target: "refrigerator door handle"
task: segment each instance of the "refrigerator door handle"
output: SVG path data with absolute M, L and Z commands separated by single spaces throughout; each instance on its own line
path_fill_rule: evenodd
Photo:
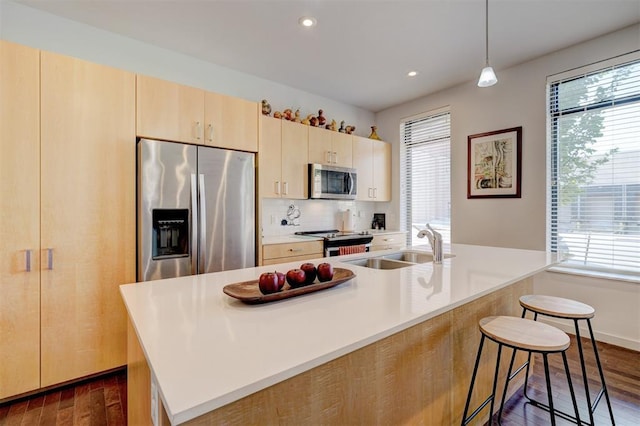
M 204 174 L 199 174 L 199 185 L 198 189 L 199 193 L 200 217 L 199 230 L 200 228 L 200 240 L 199 253 L 200 257 L 199 264 L 199 273 L 205 273 L 206 246 L 207 248 L 206 235 L 206 198 L 205 183 Z
M 197 182 L 195 174 L 191 174 L 191 245 L 191 274 L 193 275 L 197 274 L 197 266 L 198 262 L 197 255 L 198 252 L 197 247 L 198 215 L 198 211 L 197 207 L 198 203 Z

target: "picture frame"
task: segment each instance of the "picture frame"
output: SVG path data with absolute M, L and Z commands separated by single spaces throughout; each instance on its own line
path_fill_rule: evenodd
M 467 198 L 521 198 L 522 156 L 522 126 L 476 134 L 468 136 L 468 163 Z

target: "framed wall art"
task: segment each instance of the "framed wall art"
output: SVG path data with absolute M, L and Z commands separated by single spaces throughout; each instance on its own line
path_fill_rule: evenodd
M 467 198 L 521 198 L 521 180 L 522 172 L 521 168 L 522 126 L 468 136 L 468 167 Z

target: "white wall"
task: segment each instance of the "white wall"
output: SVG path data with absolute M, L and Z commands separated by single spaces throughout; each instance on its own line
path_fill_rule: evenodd
M 299 107 L 302 115 L 317 113 L 318 109 L 323 109 L 327 118 L 355 125 L 357 135 L 366 136 L 375 119 L 372 112 L 264 79 L 223 67 L 105 31 L 15 3 L 0 0 L 0 38 L 17 43 L 67 55 L 127 70 L 254 101 L 266 99 L 271 103 L 273 111 Z
M 497 71 L 499 81 L 496 86 L 482 89 L 473 81 L 379 112 L 376 116 L 376 122 L 380 130 L 394 146 L 393 153 L 396 160 L 399 155 L 399 125 L 402 118 L 447 106 L 451 108 L 452 120 L 451 156 L 452 160 L 452 241 L 460 243 L 544 250 L 546 237 L 546 80 L 547 76 L 640 49 L 640 25 L 636 25 L 596 39 L 562 50 L 514 67 Z M 596 308 L 597 313 L 593 325 L 601 340 L 640 350 L 640 284 L 551 273 L 546 273 L 535 277 L 535 292 L 582 300 Z M 523 154 L 522 199 L 466 199 L 467 135 L 508 128 L 523 126 Z M 396 169 L 393 178 L 393 192 L 401 193 L 399 174 Z M 391 209 L 400 215 L 399 197 L 395 197 Z M 479 73 L 482 64 L 477 64 Z

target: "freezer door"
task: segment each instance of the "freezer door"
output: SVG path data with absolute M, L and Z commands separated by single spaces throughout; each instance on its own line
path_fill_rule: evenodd
M 200 251 L 199 272 L 205 273 L 236 269 L 255 266 L 255 171 L 253 154 L 214 148 L 198 147 L 198 162 L 200 205 Z
M 197 204 L 197 149 L 193 146 L 163 141 L 141 139 L 138 143 L 138 206 L 138 281 L 145 281 L 191 275 L 196 273 L 197 261 L 193 253 L 197 253 L 197 212 L 194 208 Z

